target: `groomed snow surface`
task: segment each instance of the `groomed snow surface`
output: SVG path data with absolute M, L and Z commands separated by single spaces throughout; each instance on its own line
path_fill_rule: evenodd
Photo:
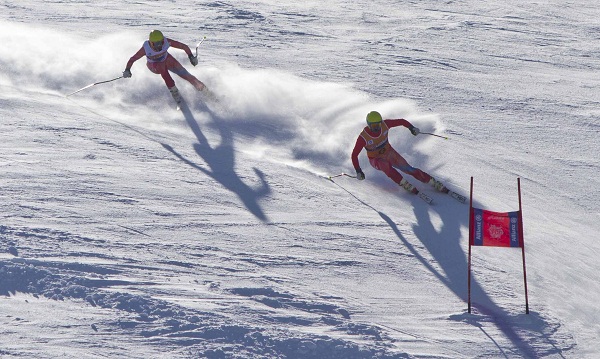
M 0 22 L 4 50 L 0 60 L 0 358 L 600 358 L 600 247 L 599 234 L 600 114 L 600 7 L 589 1 L 340 1 L 115 1 L 0 1 Z M 423 131 L 448 136 L 448 140 L 426 135 L 412 136 L 406 128 L 392 128 L 389 141 L 411 164 L 435 176 L 456 192 L 469 196 L 470 177 L 474 178 L 474 206 L 500 212 L 518 210 L 517 178 L 521 179 L 530 314 L 526 314 L 521 249 L 473 248 L 472 313 L 467 312 L 468 207 L 407 176 L 419 189 L 433 198 L 432 206 L 409 194 L 369 165 L 364 151 L 359 158 L 367 180 L 326 176 L 354 172 L 349 157 L 367 112 L 376 110 L 387 118 L 406 118 Z M 161 78 L 148 71 L 142 58 L 132 68 L 133 77 L 91 87 L 72 96 L 64 96 L 93 82 L 115 79 L 153 28 L 193 48 L 206 35 L 199 49 L 200 64 L 193 68 L 182 50 L 169 51 L 214 92 L 218 100 L 206 99 L 179 76 L 174 78 L 186 102 L 178 112 Z

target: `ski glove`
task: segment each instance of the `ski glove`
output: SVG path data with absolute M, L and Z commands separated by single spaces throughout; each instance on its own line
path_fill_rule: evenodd
M 198 60 L 197 56 L 195 56 L 191 54 L 188 56 L 190 61 L 193 66 L 196 66 L 198 64 Z
M 131 78 L 132 76 L 132 74 L 130 70 L 129 69 L 125 69 L 125 71 L 123 71 L 123 77 L 126 78 Z
M 362 170 L 360 169 L 356 169 L 356 174 L 357 174 L 356 178 L 359 180 L 364 180 L 365 178 L 365 176 Z
M 413 126 L 409 128 L 410 132 L 415 136 L 417 136 L 420 132 L 419 128 Z

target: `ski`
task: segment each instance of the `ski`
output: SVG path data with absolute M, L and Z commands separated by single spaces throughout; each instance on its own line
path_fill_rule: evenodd
M 448 193 L 451 197 L 464 204 L 465 202 L 466 204 L 466 197 L 455 192 L 450 190 Z
M 182 111 L 182 107 L 184 103 L 184 101 L 182 97 L 179 97 L 179 100 L 175 99 L 176 105 L 176 111 Z
M 432 198 L 425 194 L 426 193 L 420 192 L 417 194 L 419 198 L 420 198 L 429 204 L 432 204 Z

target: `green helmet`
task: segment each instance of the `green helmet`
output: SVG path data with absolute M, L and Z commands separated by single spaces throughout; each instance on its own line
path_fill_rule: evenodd
M 164 37 L 161 31 L 157 30 L 153 30 L 150 34 L 149 37 L 149 41 L 153 43 L 157 42 L 165 40 L 164 39 Z
M 378 123 L 382 122 L 382 117 L 380 113 L 376 111 L 372 111 L 368 113 L 366 117 L 367 124 Z

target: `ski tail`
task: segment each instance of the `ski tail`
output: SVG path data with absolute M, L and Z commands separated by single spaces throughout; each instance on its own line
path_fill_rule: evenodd
M 422 192 L 418 192 L 417 195 L 420 198 L 424 201 L 428 203 L 428 204 L 432 204 L 432 198 L 427 195 L 426 194 Z
M 466 203 L 466 197 L 451 190 L 449 190 L 448 194 L 453 198 L 462 203 Z

